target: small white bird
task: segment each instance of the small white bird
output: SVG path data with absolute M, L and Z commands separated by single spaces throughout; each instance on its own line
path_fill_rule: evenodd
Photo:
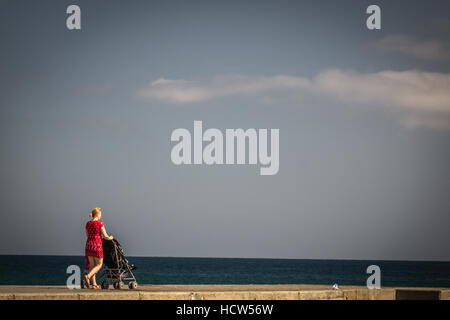
M 338 284 L 336 283 L 333 285 L 333 289 L 338 290 L 339 288 Z

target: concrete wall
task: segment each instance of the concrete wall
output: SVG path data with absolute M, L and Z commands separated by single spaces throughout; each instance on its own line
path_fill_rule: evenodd
M 409 290 L 412 292 L 411 297 L 417 296 L 418 292 L 423 289 L 408 289 L 384 288 L 377 290 L 371 290 L 361 287 L 357 288 L 333 290 L 289 290 L 285 291 L 281 290 L 258 290 L 252 291 L 240 290 L 222 291 L 218 290 L 210 291 L 152 291 L 148 289 L 139 291 L 125 290 L 120 291 L 116 290 L 70 290 L 63 288 L 56 290 L 40 290 L 35 287 L 20 288 L 22 290 L 14 290 L 14 286 L 8 286 L 8 290 L 0 290 L 0 300 L 106 300 L 213 300 L 396 300 L 396 290 Z M 443 300 L 450 300 L 450 289 L 425 289 L 424 290 L 439 291 L 438 297 Z M 403 297 L 408 297 L 408 295 L 403 295 Z

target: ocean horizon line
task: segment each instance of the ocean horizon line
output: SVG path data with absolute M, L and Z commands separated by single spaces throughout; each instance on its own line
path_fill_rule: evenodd
M 184 259 L 235 259 L 258 260 L 292 260 L 327 261 L 369 261 L 392 262 L 435 262 L 433 263 L 441 262 L 446 263 L 450 262 L 450 260 L 436 260 L 432 259 L 414 260 L 408 259 L 404 260 L 400 259 L 377 259 L 373 258 L 369 259 L 342 258 L 341 259 L 331 258 L 288 258 L 266 257 L 230 257 L 208 256 L 157 256 L 135 255 L 126 255 L 127 258 L 165 258 Z M 0 257 L 11 256 L 27 256 L 34 257 L 32 256 L 53 257 L 84 257 L 84 255 L 62 254 L 0 254 Z

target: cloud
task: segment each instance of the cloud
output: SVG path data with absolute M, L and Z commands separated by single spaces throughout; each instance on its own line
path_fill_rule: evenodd
M 170 103 L 188 103 L 205 101 L 220 97 L 235 95 L 255 94 L 277 89 L 290 89 L 303 88 L 309 85 L 309 81 L 304 78 L 288 76 L 260 77 L 247 77 L 239 75 L 228 75 L 216 77 L 211 80 L 200 82 L 196 81 L 176 80 L 169 80 L 162 78 L 152 82 L 152 83 L 138 92 L 140 96 L 146 98 L 155 99 Z
M 413 37 L 405 35 L 391 35 L 379 40 L 376 44 L 376 46 L 383 51 L 400 53 L 424 60 L 441 61 L 450 59 L 450 43 L 446 41 L 431 40 L 427 41 L 421 41 Z
M 360 73 L 335 69 L 325 71 L 312 78 L 281 75 L 270 77 L 252 77 L 239 75 L 215 77 L 209 80 L 195 81 L 158 79 L 139 91 L 139 95 L 144 98 L 173 104 L 199 103 L 228 96 L 247 95 L 270 97 L 272 94 L 282 92 L 286 94 L 303 95 L 309 95 L 330 101 L 339 101 L 344 104 L 387 109 L 400 116 L 400 122 L 409 127 L 423 126 L 439 129 L 450 128 L 450 74 L 426 72 L 416 70 L 402 71 L 385 71 L 374 73 Z
M 426 127 L 436 129 L 450 129 L 450 74 L 424 72 L 413 70 L 400 72 L 392 71 L 364 74 L 352 72 L 345 72 L 338 70 L 331 70 L 318 75 L 313 82 L 313 91 L 323 94 L 348 104 L 381 108 L 391 111 L 398 116 L 401 123 L 408 127 Z
M 346 103 L 360 103 L 413 111 L 432 113 L 444 113 L 450 115 L 450 74 L 424 72 L 413 70 L 400 72 L 394 71 L 386 71 L 375 73 L 364 74 L 352 72 L 345 72 L 338 70 L 331 70 L 318 75 L 313 82 L 313 87 L 314 91 L 322 92 L 337 98 Z

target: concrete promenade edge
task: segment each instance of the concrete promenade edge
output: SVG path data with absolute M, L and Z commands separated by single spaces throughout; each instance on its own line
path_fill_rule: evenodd
M 26 286 L 8 285 L 0 286 L 0 300 L 218 300 L 350 300 L 392 300 L 411 297 L 426 299 L 431 298 L 443 300 L 450 300 L 450 288 L 420 288 L 388 287 L 370 290 L 361 286 L 342 286 L 336 290 L 327 285 L 300 285 L 290 284 L 288 285 L 141 285 L 135 290 L 126 289 L 120 290 L 111 289 L 105 290 L 81 289 L 69 289 L 64 286 Z

